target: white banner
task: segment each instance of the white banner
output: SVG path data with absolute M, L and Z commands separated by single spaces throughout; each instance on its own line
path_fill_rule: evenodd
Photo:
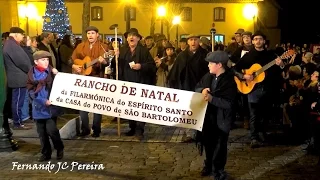
M 64 73 L 59 72 L 56 76 L 53 85 L 50 96 L 50 100 L 53 105 L 106 115 L 116 117 L 161 125 L 172 126 L 194 129 L 201 131 L 207 106 L 207 102 L 203 100 L 202 94 L 198 93 L 161 87 L 108 79 Z

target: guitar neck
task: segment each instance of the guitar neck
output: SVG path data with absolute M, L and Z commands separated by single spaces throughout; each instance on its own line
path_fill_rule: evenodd
M 95 59 L 89 63 L 88 62 L 87 67 L 89 67 L 97 63 L 99 58 Z
M 255 75 L 256 73 L 256 77 L 257 76 L 265 71 L 271 67 L 276 64 L 276 60 L 274 60 L 270 62 L 257 71 L 256 71 Z

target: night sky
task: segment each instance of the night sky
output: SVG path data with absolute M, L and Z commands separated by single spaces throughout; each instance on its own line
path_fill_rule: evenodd
M 279 14 L 279 25 L 282 31 L 281 36 L 282 42 L 288 42 L 300 44 L 305 43 L 320 43 L 320 7 L 317 2 L 318 1 L 306 0 L 301 1 L 295 0 L 296 1 L 290 0 L 276 0 L 282 8 Z

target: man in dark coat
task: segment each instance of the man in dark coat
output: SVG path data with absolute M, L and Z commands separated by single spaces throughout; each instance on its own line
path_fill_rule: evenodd
M 30 70 L 32 66 L 28 56 L 22 48 L 20 44 L 24 37 L 24 32 L 21 28 L 17 27 L 11 27 L 10 32 L 9 39 L 5 43 L 3 49 L 3 54 L 8 86 L 12 91 L 12 102 L 11 106 L 14 126 L 15 129 L 30 129 L 30 127 L 24 126 L 22 122 L 22 116 L 21 118 L 22 109 L 27 91 L 26 86 L 27 78 L 27 74 L 29 70 Z
M 281 59 L 272 52 L 264 48 L 265 41 L 266 37 L 262 32 L 258 31 L 252 36 L 252 40 L 254 47 L 250 51 L 243 56 L 241 60 L 235 66 L 235 75 L 240 79 L 244 81 L 253 81 L 255 77 L 252 75 L 242 73 L 242 70 L 249 69 L 252 65 L 256 63 L 263 66 L 274 60 L 277 66 L 273 66 L 266 70 L 266 75 L 263 81 L 256 84 L 254 88 L 248 95 L 248 99 L 250 115 L 250 121 L 251 147 L 256 148 L 261 146 L 265 140 L 266 136 L 265 127 L 265 122 L 268 117 L 268 114 L 272 105 L 274 101 L 274 95 L 280 92 L 280 88 L 282 76 L 281 77 L 282 69 L 278 66 L 282 66 L 284 65 Z
M 211 53 L 210 53 L 206 59 L 209 63 L 209 69 L 210 73 L 206 74 L 196 86 L 196 92 L 200 92 L 204 95 L 204 100 L 208 101 L 208 105 L 205 118 L 202 132 L 198 132 L 197 139 L 201 142 L 201 146 L 204 146 L 206 156 L 205 165 L 201 173 L 202 176 L 210 176 L 214 168 L 214 180 L 222 180 L 227 179 L 227 175 L 224 169 L 227 159 L 227 143 L 233 117 L 233 113 L 237 90 L 234 78 L 233 72 L 226 66 L 229 59 L 227 53 L 223 51 L 216 51 Z
M 200 36 L 192 34 L 190 34 L 187 39 L 188 43 L 188 47 L 185 51 L 180 52 L 176 59 L 174 64 L 168 75 L 168 84 L 170 88 L 179 89 L 189 91 L 194 91 L 196 85 L 200 80 L 206 73 L 206 70 L 208 66 L 208 62 L 205 59 L 208 53 L 208 51 L 200 47 Z M 182 142 L 189 142 L 193 140 L 195 131 L 190 129 L 186 129 Z
M 41 50 L 49 52 L 51 55 L 50 59 L 49 60 L 49 64 L 53 67 L 60 71 L 61 71 L 61 66 L 59 57 L 56 49 L 52 43 L 54 42 L 54 37 L 53 33 L 49 32 L 44 32 L 40 35 L 40 39 L 41 41 L 38 45 L 38 49 Z
M 132 28 L 124 34 L 128 43 L 119 50 L 115 49 L 115 53 L 119 56 L 119 80 L 127 81 L 130 82 L 146 84 L 150 85 L 154 85 L 155 83 L 156 69 L 156 65 L 148 49 L 140 44 L 139 42 L 142 37 L 136 28 Z M 132 136 L 136 134 L 140 138 L 143 136 L 145 123 L 143 122 L 138 122 L 130 120 L 129 123 L 130 131 L 125 134 L 128 136 Z M 116 70 L 116 63 L 112 61 L 112 68 Z

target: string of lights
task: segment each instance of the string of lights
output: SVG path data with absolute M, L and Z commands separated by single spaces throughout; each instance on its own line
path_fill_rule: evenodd
M 72 35 L 72 32 L 70 24 L 69 17 L 66 6 L 65 5 L 64 0 L 47 0 L 45 16 L 43 16 L 44 22 L 42 31 L 45 32 L 51 32 L 59 34 L 59 38 L 62 38 L 65 34 Z

